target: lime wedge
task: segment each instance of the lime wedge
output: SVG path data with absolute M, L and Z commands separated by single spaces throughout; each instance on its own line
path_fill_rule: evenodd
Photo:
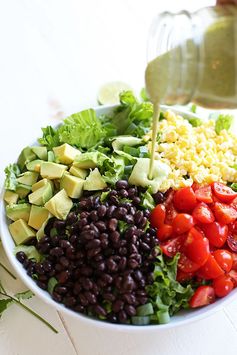
M 132 90 L 132 88 L 127 84 L 123 82 L 117 81 L 113 81 L 115 82 L 109 82 L 100 87 L 97 98 L 98 99 L 98 103 L 102 105 L 111 104 L 118 104 L 120 103 L 119 98 L 119 94 L 123 91 Z

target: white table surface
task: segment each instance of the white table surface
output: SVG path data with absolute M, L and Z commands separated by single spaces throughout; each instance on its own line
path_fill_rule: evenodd
M 55 124 L 61 117 L 81 109 L 96 105 L 96 96 L 99 86 L 108 81 L 121 80 L 131 84 L 138 92 L 143 85 L 144 70 L 146 62 L 146 42 L 149 25 L 154 15 L 163 10 L 179 10 L 183 9 L 194 10 L 205 5 L 212 5 L 214 1 L 203 0 L 195 1 L 181 0 L 177 1 L 173 0 L 115 0 L 0 0 L 0 159 L 1 185 L 3 181 L 3 169 L 10 162 L 14 161 L 20 149 L 40 135 L 40 128 L 48 123 Z M 140 336 L 116 333 L 105 334 L 100 330 L 83 326 L 76 320 L 58 313 L 39 299 L 35 297 L 26 303 L 42 314 L 60 331 L 57 336 L 17 306 L 11 307 L 0 320 L 0 355 L 76 355 L 156 355 L 211 355 L 237 355 L 237 300 L 220 311 L 204 320 L 173 330 L 158 332 L 156 336 Z M 0 269 L 0 278 L 4 280 L 8 290 L 13 291 L 26 289 L 20 281 L 14 282 Z M 0 259 L 7 263 L 3 251 L 0 251 Z

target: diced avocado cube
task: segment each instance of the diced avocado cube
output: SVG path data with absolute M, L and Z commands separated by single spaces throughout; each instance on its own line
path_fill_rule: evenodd
M 89 175 L 86 179 L 84 183 L 84 190 L 92 191 L 97 190 L 101 190 L 108 186 L 107 185 L 103 179 L 98 169 L 99 168 L 97 168 L 92 171 L 91 171 Z
M 21 219 L 18 219 L 18 220 L 9 225 L 9 230 L 13 238 L 16 245 L 22 244 L 28 241 L 30 238 L 35 237 L 36 233 L 33 229 L 28 226 L 25 220 Z
M 30 214 L 31 206 L 29 203 L 23 203 L 21 204 L 14 204 L 6 206 L 6 213 L 8 218 L 14 221 L 19 220 L 17 219 L 22 219 L 28 222 Z
M 44 222 L 49 218 L 50 214 L 48 210 L 46 208 L 38 206 L 32 205 L 30 211 L 28 223 L 29 226 L 35 228 L 33 229 L 39 230 Z
M 31 147 L 32 151 L 36 154 L 36 156 L 42 160 L 47 160 L 47 148 L 42 146 L 33 146 L 35 147 Z
M 153 179 L 149 179 L 150 158 L 139 158 L 134 166 L 131 174 L 128 181 L 132 185 L 146 187 L 150 186 L 151 190 L 153 194 L 157 192 L 159 189 L 162 182 L 167 179 L 170 172 L 170 167 L 166 164 L 157 160 L 154 161 L 153 174 Z
M 42 187 L 46 185 L 47 185 L 47 183 L 51 180 L 49 180 L 45 178 L 40 180 L 39 181 L 32 185 L 32 190 L 33 192 Z
M 60 179 L 65 171 L 66 171 L 67 167 L 66 165 L 59 164 L 51 162 L 43 162 L 41 166 L 40 173 L 43 178 L 54 179 Z
M 43 206 L 46 202 L 52 198 L 53 194 L 53 192 L 52 187 L 50 183 L 47 183 L 46 185 L 39 188 L 33 192 L 28 196 L 30 204 L 34 204 L 39 206 Z
M 68 197 L 66 191 L 63 189 L 60 191 L 55 195 L 45 204 L 45 208 L 47 208 L 49 212 L 57 218 L 60 219 L 66 219 L 67 216 L 73 205 L 73 204 L 72 200 Z
M 48 219 L 44 221 L 44 222 L 41 226 L 39 230 L 37 231 L 36 236 L 37 240 L 39 240 L 45 235 L 44 230 L 45 226 L 47 225 L 48 221 L 52 216 L 52 215 L 50 212 L 49 215 Z
M 8 190 L 6 190 L 4 194 L 4 199 L 6 202 L 6 203 L 11 205 L 12 204 L 18 203 L 17 202 L 19 196 L 18 195 L 18 194 L 12 191 Z
M 17 185 L 16 190 L 15 192 L 17 193 L 20 199 L 22 199 L 26 197 L 31 191 L 31 186 L 23 184 L 22 185 L 21 183 Z
M 82 179 L 75 176 L 70 175 L 69 173 L 65 173 L 62 178 L 60 184 L 60 188 L 64 188 L 68 196 L 72 198 L 77 198 L 81 197 L 85 180 Z
M 24 167 L 24 166 L 29 162 L 37 158 L 36 157 L 36 156 L 30 147 L 27 147 L 22 150 L 18 159 L 17 163 L 19 166 L 22 171 Z
M 33 184 L 37 182 L 39 174 L 36 172 L 30 171 L 28 171 L 20 175 L 17 179 L 17 181 L 23 184 L 32 186 Z
M 66 143 L 60 146 L 56 147 L 53 148 L 56 158 L 60 163 L 66 164 L 70 164 L 74 161 L 75 157 L 81 154 L 80 150 L 77 149 Z
M 73 161 L 73 166 L 84 169 L 92 169 L 97 167 L 99 152 L 86 152 L 88 153 L 84 153 L 75 158 L 74 163 Z
M 30 171 L 34 171 L 39 173 L 40 172 L 40 168 L 42 163 L 43 162 L 45 161 L 37 159 L 35 160 L 34 160 L 26 164 L 27 169 Z
M 70 173 L 71 174 L 75 176 L 80 178 L 85 179 L 88 174 L 88 170 L 79 168 L 72 165 L 69 171 Z
M 56 161 L 55 160 L 55 155 L 53 151 L 48 151 L 47 160 L 47 161 L 52 162 Z

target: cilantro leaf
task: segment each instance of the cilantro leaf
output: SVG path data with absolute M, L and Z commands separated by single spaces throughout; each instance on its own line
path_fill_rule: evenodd
M 15 297 L 19 300 L 27 300 L 33 297 L 34 295 L 32 291 L 28 290 L 15 294 Z
M 230 128 L 233 122 L 234 117 L 232 115 L 228 115 L 220 114 L 217 118 L 215 125 L 215 130 L 217 134 L 220 134 L 221 131 L 225 129 L 226 130 L 228 131 Z
M 4 171 L 5 171 L 6 177 L 4 185 L 5 189 L 12 190 L 10 191 L 15 191 L 18 183 L 17 181 L 17 177 L 20 173 L 20 170 L 17 164 L 11 164 L 7 166 Z
M 10 299 L 1 299 L 0 302 L 0 317 L 2 316 L 3 312 L 7 309 L 9 305 L 13 303 L 14 301 Z

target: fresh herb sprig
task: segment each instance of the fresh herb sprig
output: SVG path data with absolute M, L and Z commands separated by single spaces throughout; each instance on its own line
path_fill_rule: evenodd
M 32 315 L 44 324 L 55 333 L 58 333 L 57 328 L 56 330 L 53 326 L 37 313 L 23 303 L 22 300 L 26 300 L 29 299 L 35 295 L 30 291 L 29 290 L 15 294 L 14 296 L 8 294 L 6 290 L 1 281 L 0 282 L 0 318 L 2 315 L 7 309 L 10 305 L 15 304 L 19 306 Z M 6 266 L 1 263 L 0 262 L 0 267 L 1 267 L 15 280 L 17 279 L 16 278 Z

